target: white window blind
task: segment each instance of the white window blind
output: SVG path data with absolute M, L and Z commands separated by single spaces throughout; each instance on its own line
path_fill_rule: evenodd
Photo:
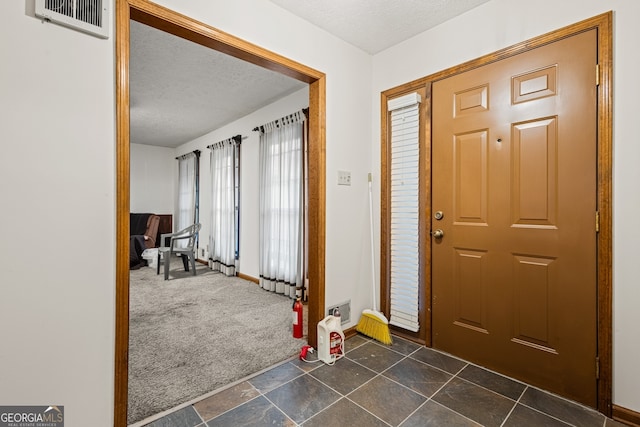
M 390 164 L 391 214 L 390 259 L 390 289 L 391 293 L 390 324 L 416 333 L 419 329 L 419 246 L 418 242 L 419 224 L 419 112 L 420 94 L 413 93 L 388 101 L 388 108 L 391 113 L 391 160 Z

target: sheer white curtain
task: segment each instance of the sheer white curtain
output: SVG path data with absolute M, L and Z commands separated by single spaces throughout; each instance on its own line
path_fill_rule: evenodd
M 176 231 L 181 230 L 195 223 L 197 218 L 196 213 L 196 193 L 197 171 L 197 163 L 199 159 L 194 152 L 178 157 L 178 166 L 179 170 L 178 179 L 178 204 L 177 227 Z M 180 240 L 178 244 L 183 245 L 187 243 L 185 240 Z
M 235 221 L 235 172 L 236 166 L 235 161 L 236 139 L 231 138 L 210 146 L 211 189 L 212 193 L 211 214 L 211 227 L 209 239 L 209 249 L 210 267 L 214 270 L 220 271 L 228 276 L 235 275 L 236 226 Z
M 303 283 L 304 212 L 303 148 L 305 114 L 301 111 L 282 119 L 266 124 L 260 128 L 260 165 L 259 169 L 260 181 L 260 261 L 259 265 L 260 285 L 265 289 L 290 296 L 296 297 L 296 287 L 302 287 Z

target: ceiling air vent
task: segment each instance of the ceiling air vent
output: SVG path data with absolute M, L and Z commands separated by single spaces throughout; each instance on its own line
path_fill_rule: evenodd
M 108 38 L 109 34 L 109 6 L 110 0 L 36 0 L 35 15 L 45 20 L 49 21 L 75 29 L 103 38 Z

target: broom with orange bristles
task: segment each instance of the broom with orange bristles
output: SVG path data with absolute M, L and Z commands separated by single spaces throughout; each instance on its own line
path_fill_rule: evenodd
M 371 260 L 372 282 L 373 309 L 367 309 L 363 310 L 361 317 L 355 329 L 362 334 L 370 337 L 384 344 L 388 345 L 392 344 L 392 339 L 389 328 L 389 323 L 383 313 L 377 311 L 376 306 L 375 275 L 374 255 L 373 225 L 372 190 L 372 176 L 370 172 L 368 175 L 369 205 L 370 228 L 371 242 Z

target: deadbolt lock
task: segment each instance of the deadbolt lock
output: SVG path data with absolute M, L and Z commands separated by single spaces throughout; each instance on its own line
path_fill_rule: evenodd
M 434 218 L 437 220 L 442 220 L 444 215 L 442 211 L 436 211 L 434 215 Z

